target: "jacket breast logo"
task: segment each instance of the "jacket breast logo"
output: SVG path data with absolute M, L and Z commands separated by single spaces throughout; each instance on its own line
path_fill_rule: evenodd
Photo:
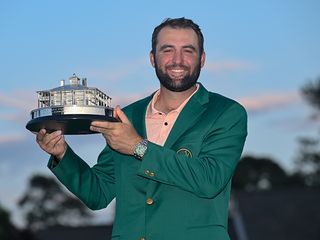
M 185 148 L 182 148 L 177 151 L 178 154 L 182 154 L 188 157 L 192 157 L 192 152 L 189 150 Z

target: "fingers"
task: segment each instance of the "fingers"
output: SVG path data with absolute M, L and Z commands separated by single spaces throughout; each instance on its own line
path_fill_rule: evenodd
M 103 130 L 113 130 L 117 128 L 121 123 L 123 123 L 131 125 L 131 123 L 128 119 L 124 112 L 123 112 L 119 106 L 116 106 L 114 110 L 114 117 L 118 118 L 120 121 L 121 122 L 116 122 L 98 121 L 94 121 L 91 123 L 90 130 L 92 131 L 101 132 L 101 133 L 105 131 Z
M 36 139 L 38 143 L 41 142 L 42 142 L 46 135 L 46 130 L 44 129 L 40 129 L 40 130 L 36 135 Z
M 117 105 L 115 109 L 115 116 L 121 120 L 121 122 L 129 124 L 131 124 L 124 112 L 122 111 L 119 105 Z
M 47 151 L 50 151 L 53 147 L 54 149 L 55 145 L 63 139 L 62 131 L 56 131 L 50 134 L 47 133 L 45 129 L 41 129 L 36 136 L 36 140 L 38 144 L 39 144 L 41 148 Z
M 62 135 L 62 131 L 60 130 L 54 132 L 50 134 L 47 133 L 45 129 L 41 129 L 36 136 L 36 139 L 38 143 L 41 143 L 46 144 L 50 141 Z
M 107 130 L 111 130 L 115 129 L 115 126 L 110 123 L 111 122 L 97 121 L 93 121 L 91 124 L 90 129 L 91 131 L 103 133 Z

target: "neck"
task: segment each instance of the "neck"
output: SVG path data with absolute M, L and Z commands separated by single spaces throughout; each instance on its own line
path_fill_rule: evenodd
M 181 92 L 174 92 L 167 89 L 161 85 L 160 88 L 160 93 L 158 99 L 155 104 L 156 109 L 166 114 L 173 110 L 178 108 L 187 98 L 191 96 L 194 91 L 196 90 L 196 85 L 185 91 Z

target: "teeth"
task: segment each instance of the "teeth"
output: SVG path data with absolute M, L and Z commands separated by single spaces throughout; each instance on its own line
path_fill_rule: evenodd
M 172 72 L 177 73 L 181 73 L 185 70 L 182 70 L 172 69 Z

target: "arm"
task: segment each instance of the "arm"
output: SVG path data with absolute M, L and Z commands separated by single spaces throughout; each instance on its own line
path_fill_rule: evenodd
M 67 146 L 66 152 L 61 160 L 60 160 L 58 165 L 51 169 L 57 178 L 73 193 L 91 209 L 100 209 L 106 207 L 112 200 L 115 196 L 114 162 L 112 156 L 112 151 L 107 147 L 101 152 L 98 158 L 97 164 L 90 168 L 85 161 L 75 154 L 69 146 Z M 51 157 L 49 161 L 48 165 L 49 169 L 55 157 Z
M 213 123 L 208 134 L 204 138 L 202 143 L 201 150 L 198 156 L 189 157 L 176 153 L 174 150 L 159 146 L 153 143 L 149 143 L 147 152 L 144 156 L 141 167 L 139 171 L 139 175 L 146 177 L 155 181 L 175 186 L 195 194 L 200 197 L 211 198 L 220 193 L 228 183 L 231 178 L 242 151 L 247 133 L 247 118 L 245 110 L 239 104 L 233 104 Z

